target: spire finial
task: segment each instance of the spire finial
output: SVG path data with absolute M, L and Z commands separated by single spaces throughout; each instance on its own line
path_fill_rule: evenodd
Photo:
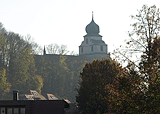
M 95 20 L 93 18 L 93 14 L 94 12 L 92 10 L 92 20 Z
M 45 44 L 44 46 L 44 50 L 43 55 L 46 55 Z

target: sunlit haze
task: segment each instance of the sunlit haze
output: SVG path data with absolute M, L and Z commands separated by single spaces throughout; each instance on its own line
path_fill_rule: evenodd
M 68 46 L 68 50 L 78 52 L 78 47 L 83 40 L 83 36 L 86 35 L 85 29 L 86 25 L 91 22 L 92 14 L 92 10 L 94 13 L 94 18 L 95 22 L 99 25 L 100 29 L 100 33 L 103 37 L 102 38 L 108 46 L 108 51 L 111 52 L 120 45 L 124 45 L 124 40 L 128 38 L 127 33 L 130 29 L 131 20 L 130 15 L 137 13 L 137 9 L 141 9 L 142 5 L 147 4 L 148 6 L 155 5 L 158 7 L 160 6 L 160 2 L 157 0 L 131 0 L 133 1 L 127 0 L 1 0 L 0 5 L 0 21 L 8 31 L 12 31 L 21 35 L 25 36 L 30 33 L 35 42 L 42 46 L 54 43 L 59 45 L 63 44 Z

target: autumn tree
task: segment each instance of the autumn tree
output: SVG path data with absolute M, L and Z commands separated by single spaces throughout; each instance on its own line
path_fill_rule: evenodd
M 108 89 L 109 96 L 108 96 L 110 100 L 109 104 L 110 110 L 109 112 L 116 113 L 158 113 L 159 111 L 159 104 L 160 100 L 159 96 L 160 86 L 160 79 L 159 81 L 160 74 L 159 70 L 160 66 L 159 65 L 159 61 L 160 57 L 157 58 L 157 57 L 152 58 L 151 62 L 147 61 L 147 60 L 146 56 L 142 55 L 142 59 L 139 65 L 139 69 L 137 71 L 136 67 L 133 63 L 129 63 L 127 67 L 118 74 L 114 80 L 113 83 L 108 86 L 106 86 L 107 91 Z M 158 56 L 160 55 L 159 53 L 160 47 L 158 46 L 155 47 L 158 48 L 156 53 L 155 54 L 153 50 L 152 56 Z M 159 42 L 158 40 L 151 45 L 153 46 Z M 150 71 L 149 72 L 151 66 L 152 70 Z
M 145 91 L 147 88 L 144 82 L 144 80 L 142 80 L 140 74 L 134 69 L 134 65 L 132 69 L 129 64 L 129 66 L 127 68 L 123 68 L 123 70 L 120 70 L 120 71 L 114 79 L 114 81 L 110 84 L 106 86 L 106 89 L 108 93 L 109 101 L 108 105 L 109 111 L 109 113 L 143 113 L 146 101 L 145 102 L 146 94 L 145 96 Z
M 70 55 L 77 55 L 77 53 L 73 51 L 70 52 L 67 47 L 66 45 L 50 44 L 48 45 L 46 45 L 46 50 L 47 54 L 54 54 L 65 55 L 69 54 Z
M 154 41 L 156 39 L 159 37 L 160 24 L 159 13 L 159 9 L 157 9 L 155 5 L 148 7 L 147 5 L 143 5 L 142 9 L 141 10 L 137 10 L 138 12 L 138 14 L 134 16 L 135 15 L 131 15 L 133 22 L 131 25 L 132 28 L 133 26 L 133 30 L 128 32 L 129 37 L 130 38 L 126 40 L 126 46 L 125 44 L 123 48 L 121 45 L 121 48 L 117 49 L 113 54 L 123 62 L 125 61 L 134 63 L 134 64 L 138 65 L 141 59 L 141 56 L 142 54 L 148 56 L 148 60 L 152 52 L 151 47 L 151 45 Z M 140 58 L 135 58 L 138 57 Z M 132 58 L 134 59 L 131 59 Z
M 106 59 L 102 60 L 95 60 L 91 63 L 87 63 L 80 74 L 81 81 L 78 90 L 78 95 L 76 96 L 76 100 L 78 104 L 81 113 L 85 114 L 89 113 L 90 114 L 95 114 L 99 113 L 99 114 L 108 112 L 108 105 L 109 105 L 107 101 L 108 101 L 108 94 L 106 88 L 107 85 L 112 82 L 115 77 L 119 72 L 119 71 L 121 68 L 117 62 L 108 60 L 109 59 Z
M 12 60 L 12 65 L 15 67 L 11 67 L 10 70 L 12 70 L 12 74 L 11 72 L 10 77 L 11 83 L 15 82 L 14 83 L 12 86 L 13 89 L 16 88 L 23 93 L 24 91 L 28 90 L 28 91 L 32 89 L 37 90 L 39 92 L 41 92 L 41 89 L 43 85 L 43 82 L 42 77 L 37 75 L 36 73 L 36 69 L 35 67 L 33 55 L 29 54 L 31 53 L 31 50 L 28 48 L 25 49 L 21 52 L 19 56 L 15 56 L 17 57 Z
M 6 45 L 5 43 L 6 39 L 3 35 L 5 34 L 5 30 L 2 24 L 0 22 L 0 94 L 1 92 L 0 97 L 0 99 L 7 99 L 8 95 L 7 93 L 10 91 L 11 84 L 7 81 L 7 77 L 6 72 L 7 67 L 5 61 L 5 57 Z
M 125 60 L 127 60 L 128 64 L 126 68 L 125 67 L 126 70 L 116 76 L 115 81 L 111 84 L 110 89 L 110 97 L 110 108 L 112 113 L 157 113 L 160 111 L 159 108 L 159 101 L 160 103 L 159 94 L 160 87 L 159 89 L 160 82 L 159 79 L 160 73 L 159 68 L 160 70 L 160 44 L 159 29 L 160 25 L 159 16 L 159 9 L 157 9 L 155 5 L 150 7 L 144 5 L 141 10 L 139 10 L 137 15 L 135 16 L 130 16 L 135 20 L 133 24 L 132 23 L 133 29 L 133 31 L 129 32 L 130 41 L 127 41 L 128 48 L 122 51 L 119 51 L 119 54 L 123 56 Z M 130 55 L 135 54 L 133 53 L 137 53 L 140 55 L 139 59 L 133 58 L 136 60 L 134 61 L 130 59 Z M 129 56 L 125 55 L 128 54 Z M 134 62 L 137 61 L 139 62 Z
M 20 35 L 13 32 L 7 32 L 1 23 L 0 24 L 0 67 L 3 75 L 3 80 L 7 79 L 5 80 L 9 81 L 4 83 L 9 84 L 8 87 L 12 87 L 10 89 L 17 89 L 22 92 L 22 93 L 31 89 L 34 89 L 40 92 L 43 85 L 43 82 L 42 77 L 36 74 L 36 70 L 34 60 L 34 55 L 32 55 L 32 47 L 33 47 L 29 41 L 24 39 L 24 37 L 20 36 Z M 7 91 L 8 89 L 6 89 L 6 93 Z
M 31 50 L 31 54 L 36 55 L 42 55 L 43 53 L 43 48 L 35 42 L 33 38 L 32 39 L 31 35 L 27 34 L 26 36 L 23 36 L 23 38 L 27 43 L 28 41 L 28 43 L 30 46 Z
M 8 94 L 7 96 L 7 94 L 10 90 L 11 84 L 7 82 L 6 71 L 4 68 L 0 68 L 0 91 L 1 95 L 0 93 L 0 99 L 7 99 Z
M 6 65 L 5 60 L 5 56 L 6 44 L 5 45 L 6 38 L 0 34 L 0 66 L 1 68 L 5 68 L 5 63 Z
M 7 49 L 6 46 L 7 48 L 6 41 L 6 36 L 5 38 L 6 34 L 6 31 L 1 22 L 0 24 L 0 66 L 1 68 L 5 68 L 6 69 L 7 62 L 6 61 L 6 55 Z

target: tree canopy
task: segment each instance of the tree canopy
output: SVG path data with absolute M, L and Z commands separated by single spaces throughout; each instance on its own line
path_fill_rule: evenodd
M 141 10 L 139 10 L 137 15 L 136 16 L 132 16 L 132 18 L 136 20 L 132 25 L 133 27 L 133 31 L 129 32 L 129 36 L 131 39 L 127 42 L 128 48 L 125 49 L 130 53 L 128 54 L 137 53 L 141 54 L 140 58 L 137 60 L 138 62 L 133 61 L 122 52 L 120 53 L 127 61 L 128 59 L 128 64 L 125 71 L 124 70 L 121 74 L 117 75 L 114 82 L 110 88 L 112 88 L 110 94 L 110 107 L 112 113 L 158 113 L 159 111 L 159 95 L 160 95 L 159 91 L 160 80 L 159 82 L 160 70 L 160 45 L 159 28 L 160 26 L 159 9 L 157 9 L 155 5 L 150 7 L 144 5 Z
M 107 85 L 112 82 L 115 77 L 119 72 L 120 69 L 121 71 L 121 68 L 117 62 L 108 60 L 109 59 L 106 59 L 102 60 L 95 60 L 91 63 L 87 63 L 80 74 L 81 79 L 80 86 L 78 89 L 78 95 L 76 96 L 76 100 L 81 111 L 81 112 L 86 114 L 87 113 L 93 114 L 100 113 L 105 113 L 108 111 L 107 106 L 109 105 L 107 101 L 108 101 L 106 86 Z
M 9 92 L 9 90 L 17 89 L 23 93 L 30 90 L 30 89 L 34 89 L 40 92 L 43 85 L 43 81 L 41 77 L 41 76 L 36 75 L 36 70 L 34 60 L 34 56 L 30 53 L 32 53 L 32 45 L 20 35 L 13 32 L 10 32 L 6 31 L 2 24 L 0 22 L 0 70 L 1 82 L 3 85 L 4 86 L 0 86 L 0 89 L 2 89 L 6 92 L 3 93 L 5 93 Z M 6 99 L 5 94 L 2 94 L 1 99 Z M 10 97 L 11 99 L 11 96 L 7 96 Z

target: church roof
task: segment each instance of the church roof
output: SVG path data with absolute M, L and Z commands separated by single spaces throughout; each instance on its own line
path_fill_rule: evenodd
M 86 32 L 88 34 L 84 36 L 102 36 L 100 35 L 99 34 L 100 30 L 99 32 L 99 27 L 94 21 L 93 16 L 93 12 L 92 15 L 92 20 L 86 27 Z

